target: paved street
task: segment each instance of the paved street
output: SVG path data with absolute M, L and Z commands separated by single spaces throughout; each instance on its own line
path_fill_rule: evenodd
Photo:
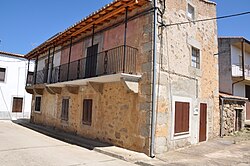
M 121 166 L 126 165 L 133 165 L 132 163 L 128 163 L 124 161 L 93 151 L 80 147 L 59 141 L 18 125 L 9 121 L 0 121 L 0 165 L 3 166 L 67 166 L 95 165 L 110 165 L 108 166 L 117 165 Z
M 224 166 L 232 166 L 236 165 L 241 166 L 250 166 L 250 131 L 241 132 L 234 136 L 214 139 L 204 143 L 175 151 L 170 152 L 160 155 L 153 159 L 142 154 L 130 151 L 114 146 L 111 146 L 96 148 L 100 151 L 104 151 L 100 153 L 95 150 L 89 150 L 85 148 L 66 143 L 39 133 L 11 122 L 12 121 L 0 121 L 0 166 L 70 166 L 93 165 L 106 165 L 110 166 L 115 165 L 119 166 L 128 165 L 135 165 L 132 163 L 137 163 L 143 165 L 152 165 L 163 166 L 168 165 L 172 166 L 176 165 L 201 166 L 199 165 Z M 116 156 L 119 158 L 123 158 L 129 162 L 108 156 L 107 153 L 112 156 Z M 62 135 L 59 137 L 65 137 L 68 135 Z M 53 133 L 57 134 L 59 133 L 55 132 Z M 68 137 L 72 139 L 74 137 Z

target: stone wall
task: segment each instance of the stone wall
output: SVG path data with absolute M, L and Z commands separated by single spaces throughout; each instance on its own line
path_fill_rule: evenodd
M 217 43 L 217 26 L 216 21 L 206 21 L 208 22 L 190 23 L 181 25 L 177 25 L 158 28 L 158 45 L 157 70 L 159 70 L 157 87 L 158 89 L 158 95 L 157 116 L 155 148 L 156 153 L 160 153 L 200 142 L 199 141 L 199 124 L 200 114 L 193 114 L 194 109 L 200 109 L 200 103 L 207 103 L 207 139 L 219 135 L 219 109 L 218 78 L 218 57 L 213 55 L 218 52 Z M 177 0 L 175 1 L 166 1 L 166 11 L 163 18 L 165 24 L 172 24 L 180 22 L 185 22 L 190 20 L 187 16 L 187 8 L 189 2 L 195 8 L 195 19 L 202 19 L 216 17 L 216 8 L 215 4 L 199 0 L 185 1 L 187 0 Z M 189 134 L 177 139 L 174 135 L 174 107 L 175 101 L 186 101 L 190 102 L 190 125 Z M 192 46 L 200 50 L 200 68 L 191 67 L 191 62 Z
M 226 100 L 224 104 L 223 119 L 223 135 L 229 135 L 234 132 L 235 132 L 235 126 L 236 110 L 239 110 L 241 113 L 241 119 L 238 120 L 240 120 L 242 129 L 244 128 L 245 110 L 245 102 L 229 101 Z M 220 106 L 221 108 L 222 110 L 222 106 Z
M 147 131 L 142 131 L 145 127 L 148 115 L 143 111 L 139 110 L 140 105 L 138 103 L 138 94 L 128 91 L 121 82 L 117 82 L 113 83 L 109 83 L 103 84 L 103 88 L 102 92 L 96 91 L 90 84 L 85 86 L 80 86 L 77 94 L 70 93 L 67 88 L 63 88 L 60 94 L 51 94 L 44 90 L 42 98 L 41 111 L 40 113 L 32 111 L 32 122 L 34 123 L 41 124 L 59 129 L 67 132 L 94 139 L 96 139 L 133 150 L 147 153 L 148 149 L 148 138 Z M 93 99 L 92 121 L 91 125 L 86 125 L 82 123 L 83 101 L 85 99 Z M 64 97 L 69 97 L 69 117 L 68 121 L 61 120 L 61 104 Z

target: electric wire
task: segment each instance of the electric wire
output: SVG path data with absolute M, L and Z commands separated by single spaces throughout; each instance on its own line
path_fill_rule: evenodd
M 176 23 L 166 24 L 162 24 L 161 26 L 167 27 L 171 26 L 180 25 L 186 24 L 199 22 L 203 22 L 213 20 L 217 20 L 222 19 L 235 17 L 239 16 L 246 15 L 250 14 L 250 11 L 246 11 L 248 12 L 245 12 L 234 14 L 222 16 L 210 18 L 197 20 L 191 21 L 180 22 Z

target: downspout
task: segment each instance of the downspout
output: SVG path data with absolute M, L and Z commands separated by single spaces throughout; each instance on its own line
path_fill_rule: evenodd
M 223 137 L 223 130 L 224 124 L 223 126 L 224 121 L 223 117 L 224 107 L 224 98 L 221 97 L 220 100 L 221 98 L 221 105 L 220 118 L 220 137 Z
M 154 0 L 154 22 L 153 29 L 154 33 L 153 44 L 153 78 L 152 95 L 152 107 L 151 124 L 151 132 L 150 149 L 150 157 L 155 157 L 154 152 L 155 136 L 155 132 L 156 114 L 156 73 L 157 69 L 156 68 L 156 61 L 157 49 L 156 51 L 157 45 L 156 46 L 157 40 L 156 42 L 157 38 L 157 0 Z

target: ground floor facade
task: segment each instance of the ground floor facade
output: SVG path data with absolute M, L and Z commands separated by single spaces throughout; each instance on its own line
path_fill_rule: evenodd
M 56 93 L 51 93 L 52 88 L 46 87 L 40 94 L 33 94 L 31 122 L 37 124 L 48 126 L 67 132 L 76 134 L 85 137 L 95 139 L 149 155 L 151 134 L 151 127 L 152 105 L 150 99 L 151 90 L 150 86 L 139 84 L 138 93 L 132 92 L 121 82 L 104 83 L 100 84 L 89 83 L 85 85 L 74 87 L 66 86 Z M 198 97 L 192 86 L 187 90 L 184 86 L 182 90 L 178 87 L 172 87 L 172 96 L 169 96 L 169 91 L 168 86 L 158 85 L 160 94 L 158 94 L 155 130 L 155 138 L 154 142 L 156 155 L 172 150 L 205 141 L 218 135 L 219 129 L 217 129 L 219 118 L 216 105 L 213 98 L 209 99 Z M 195 87 L 197 82 L 190 80 L 182 80 L 184 84 L 189 83 Z

